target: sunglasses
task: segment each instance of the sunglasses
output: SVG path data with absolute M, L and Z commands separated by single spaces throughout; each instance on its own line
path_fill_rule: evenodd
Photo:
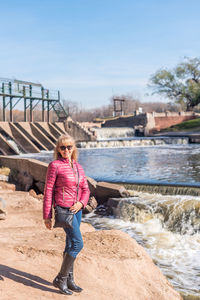
M 66 149 L 70 150 L 74 147 L 71 145 L 67 145 L 69 146 L 60 146 L 60 150 L 64 151 Z

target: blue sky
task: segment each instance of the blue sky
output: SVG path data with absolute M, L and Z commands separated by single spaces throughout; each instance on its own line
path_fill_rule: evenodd
M 41 82 L 46 88 L 60 90 L 63 98 L 79 103 L 83 108 L 93 108 L 109 104 L 110 99 L 113 95 L 130 94 L 138 98 L 143 102 L 161 100 L 160 95 L 149 96 L 145 95 L 151 92 L 147 87 L 150 75 L 162 67 L 172 68 L 186 56 L 191 57 L 200 57 L 200 0 L 194 0 L 139 0 L 56 0 L 14 0 L 4 1 L 0 0 L 0 8 L 1 12 L 0 25 L 1 30 L 0 39 L 0 77 L 11 78 L 37 82 Z

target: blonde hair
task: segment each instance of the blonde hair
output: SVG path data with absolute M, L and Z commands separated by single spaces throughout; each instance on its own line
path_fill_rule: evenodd
M 75 144 L 75 140 L 71 136 L 67 134 L 62 134 L 64 135 L 61 135 L 58 139 L 56 143 L 56 147 L 54 149 L 54 159 L 56 159 L 56 160 L 61 157 L 62 157 L 59 151 L 60 146 L 64 144 L 62 143 L 70 143 L 74 145 L 74 146 L 71 158 L 75 160 L 77 160 L 78 156 L 78 152 L 77 148 Z

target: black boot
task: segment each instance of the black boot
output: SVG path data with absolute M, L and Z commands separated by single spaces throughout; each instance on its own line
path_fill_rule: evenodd
M 72 292 L 68 289 L 67 280 L 68 275 L 71 267 L 75 259 L 75 258 L 71 256 L 67 253 L 65 253 L 62 264 L 61 269 L 59 273 L 56 277 L 53 282 L 54 287 L 59 288 L 60 291 L 64 294 L 68 295 L 72 295 Z
M 74 279 L 73 273 L 74 263 L 70 266 L 72 267 L 70 268 L 67 280 L 67 285 L 69 289 L 75 292 L 81 292 L 83 289 L 75 284 Z

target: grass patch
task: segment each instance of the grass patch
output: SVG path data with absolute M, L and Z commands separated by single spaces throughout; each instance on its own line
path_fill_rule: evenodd
M 0 175 L 4 175 L 9 176 L 10 172 L 10 169 L 6 167 L 1 167 L 0 170 Z
M 196 119 L 185 121 L 179 124 L 171 126 L 171 127 L 166 128 L 163 130 L 161 131 L 188 131 L 192 130 L 196 131 L 200 130 L 200 118 Z

